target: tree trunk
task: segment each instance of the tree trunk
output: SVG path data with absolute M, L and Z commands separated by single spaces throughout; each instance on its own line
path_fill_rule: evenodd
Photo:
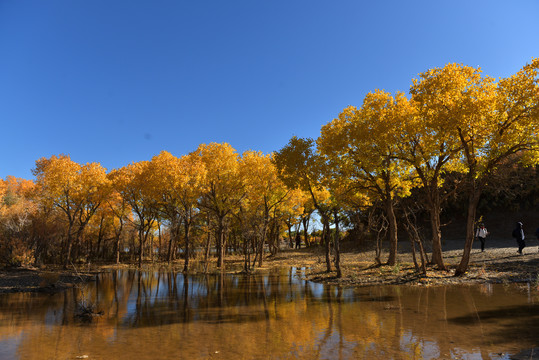
M 259 267 L 262 267 L 263 263 L 264 244 L 265 244 L 267 230 L 268 224 L 267 217 L 264 221 L 264 223 L 262 231 L 261 238 L 258 251 L 260 256 L 259 259 L 258 264 L 259 262 Z
M 431 226 L 432 236 L 432 255 L 431 259 L 432 263 L 436 265 L 440 270 L 447 270 L 443 260 L 441 244 L 440 217 L 440 204 L 439 195 L 436 188 L 436 193 L 429 195 L 431 197 L 430 204 L 430 210 L 429 208 Z
M 158 253 L 157 251 L 159 261 L 163 259 L 163 243 L 162 245 L 163 238 L 161 230 L 161 228 L 159 225 L 158 230 Z
M 269 227 L 269 234 L 267 234 L 267 241 L 271 257 L 272 256 L 273 256 L 277 253 L 276 246 L 277 241 L 276 238 L 276 226 L 275 221 L 271 221 Z
M 139 228 L 139 257 L 138 261 L 139 269 L 142 265 L 144 254 L 144 247 L 146 243 L 152 227 L 153 220 L 148 220 L 144 221 L 141 221 L 142 227 Z
M 130 257 L 130 261 L 134 261 L 135 260 L 136 252 L 135 236 L 134 231 L 130 231 L 130 236 L 129 234 L 130 240 L 130 251 L 129 249 Z
M 251 266 L 250 265 L 250 257 L 249 240 L 248 241 L 247 237 L 243 236 L 243 243 L 244 263 L 244 272 L 249 273 L 250 271 Z
M 144 229 L 142 228 L 140 229 L 139 230 L 139 250 L 138 267 L 140 268 L 142 267 L 142 263 L 144 247 Z
M 64 264 L 64 269 L 67 269 L 68 266 L 71 261 L 71 257 L 72 243 L 73 243 L 71 235 L 68 235 L 67 243 L 67 247 L 66 252 Z
M 98 238 L 96 247 L 95 251 L 92 255 L 93 258 L 99 258 L 101 243 L 103 242 L 104 234 L 104 225 L 103 227 L 104 220 L 104 216 L 101 216 L 100 224 L 98 234 Z M 104 249 L 106 245 L 107 244 L 103 244 Z
M 204 260 L 204 272 L 206 273 L 208 269 L 208 264 L 211 246 L 211 233 L 209 229 L 210 221 L 208 216 L 208 231 L 206 243 L 206 248 Z
M 257 251 L 258 257 L 258 266 L 261 267 L 263 266 L 263 258 L 264 248 L 265 238 L 263 235 L 263 237 L 259 242 L 259 246 Z
M 286 224 L 288 229 L 289 243 L 289 247 L 292 248 L 294 247 L 292 235 L 292 224 L 288 222 Z
M 470 257 L 471 250 L 473 245 L 474 235 L 474 230 L 475 220 L 477 205 L 479 201 L 481 194 L 481 188 L 477 187 L 475 180 L 472 180 L 472 187 L 470 191 L 468 205 L 467 219 L 466 232 L 466 239 L 462 257 L 461 261 L 455 271 L 455 276 L 461 276 L 465 274 L 468 268 Z
M 185 237 L 185 251 L 184 256 L 185 256 L 183 272 L 187 272 L 189 267 L 190 249 L 190 222 L 189 217 L 190 216 L 186 215 L 184 223 Z
M 115 258 L 116 264 L 119 264 L 120 262 L 120 237 L 121 233 L 120 233 L 116 235 L 115 250 Z
M 72 231 L 73 225 L 74 224 L 70 223 L 68 228 L 67 237 L 66 251 L 65 256 L 64 265 L 64 269 L 68 269 L 67 268 L 71 260 L 71 253 L 73 240 L 72 235 Z
M 217 253 L 217 267 L 223 269 L 224 261 L 224 244 L 225 240 L 224 221 L 224 217 L 220 217 L 218 220 L 218 225 L 216 241 Z
M 149 244 L 150 250 L 149 248 L 150 254 L 150 260 L 152 264 L 154 261 L 154 238 L 153 234 L 150 234 L 150 246 Z
M 281 228 L 279 224 L 277 223 L 275 226 L 274 236 L 274 240 L 273 243 L 275 247 L 275 250 L 273 254 L 274 255 L 280 252 L 281 251 L 280 242 L 280 238 L 279 236 L 281 232 Z
M 173 225 L 172 223 L 171 231 L 169 237 L 167 255 L 167 259 L 168 263 L 171 263 L 172 259 L 172 248 L 173 242 L 176 236 L 176 232 L 177 233 L 175 222 L 177 221 L 174 221 Z
M 331 260 L 330 252 L 331 250 L 330 232 L 329 225 L 329 221 L 326 215 L 322 217 L 323 225 L 324 229 L 323 230 L 323 237 L 322 241 L 324 242 L 325 251 L 326 265 L 326 272 L 329 273 L 332 271 Z
M 309 247 L 310 245 L 308 237 L 308 227 L 310 215 L 302 218 L 303 225 L 304 229 L 304 242 L 306 247 Z
M 342 277 L 342 273 L 340 263 L 340 237 L 339 220 L 338 211 L 334 211 L 335 231 L 334 241 L 335 261 L 335 265 L 337 274 L 337 278 L 341 278 Z
M 397 243 L 398 239 L 397 234 L 397 224 L 396 217 L 394 212 L 393 201 L 389 195 L 386 201 L 386 214 L 388 219 L 389 225 L 389 255 L 387 265 L 392 266 L 396 265 L 397 259 Z

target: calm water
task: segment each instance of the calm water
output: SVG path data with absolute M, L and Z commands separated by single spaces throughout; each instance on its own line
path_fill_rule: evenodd
M 513 354 L 524 354 L 539 344 L 539 291 L 527 285 L 514 286 L 434 287 L 374 287 L 354 289 L 342 289 L 299 280 L 297 269 L 274 271 L 264 276 L 220 275 L 184 277 L 181 273 L 120 271 L 101 275 L 96 282 L 58 294 L 0 294 L 0 359 L 9 359 L 255 359 L 510 359 Z M 80 303 L 87 305 L 94 304 L 103 315 L 91 322 L 84 322 L 74 316 Z

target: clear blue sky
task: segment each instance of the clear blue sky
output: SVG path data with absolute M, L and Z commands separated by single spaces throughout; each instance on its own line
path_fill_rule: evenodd
M 105 0 L 0 0 L 0 178 L 8 175 L 29 178 L 36 159 L 63 153 L 80 163 L 97 161 L 110 170 L 134 161 L 147 160 L 164 149 L 178 156 L 194 150 L 200 143 L 228 142 L 240 152 L 250 149 L 271 152 L 284 146 L 291 136 L 318 137 L 322 125 L 332 120 L 347 105 L 360 105 L 365 94 L 378 88 L 391 92 L 406 91 L 418 73 L 453 62 L 482 67 L 485 73 L 496 78 L 512 75 L 539 53 L 539 0 L 372 1 L 216 0 L 165 1 Z

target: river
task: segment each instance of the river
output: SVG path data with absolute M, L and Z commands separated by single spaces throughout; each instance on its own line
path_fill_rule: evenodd
M 528 359 L 539 343 L 539 290 L 528 284 L 433 287 L 380 286 L 356 288 L 342 288 L 313 283 L 301 279 L 301 269 L 277 269 L 266 274 L 253 276 L 221 274 L 189 276 L 169 271 L 140 272 L 133 270 L 119 270 L 99 275 L 97 281 L 56 294 L 28 293 L 0 294 L 0 359 L 322 359 L 510 359 L 514 356 Z M 102 314 L 89 319 L 77 316 L 81 305 Z

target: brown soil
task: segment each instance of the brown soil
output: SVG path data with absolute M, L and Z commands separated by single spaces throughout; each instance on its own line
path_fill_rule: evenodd
M 0 271 L 0 293 L 21 292 L 38 292 L 53 293 L 61 291 L 74 286 L 77 284 L 93 280 L 94 276 L 86 273 L 82 274 L 75 272 L 64 271 L 53 268 L 46 269 L 24 268 L 25 269 L 18 268 Z
M 377 266 L 374 260 L 375 256 L 374 251 L 349 251 L 341 253 L 341 260 L 342 278 L 336 278 L 334 264 L 331 273 L 326 272 L 325 256 L 322 249 L 287 250 L 280 253 L 268 262 L 265 266 L 292 266 L 307 267 L 306 279 L 313 281 L 334 284 L 344 286 L 360 286 L 382 284 L 432 285 L 466 284 L 481 283 L 539 282 L 538 274 L 539 270 L 539 253 L 537 240 L 528 240 L 522 256 L 517 253 L 517 246 L 514 240 L 487 238 L 485 252 L 480 252 L 479 243 L 474 243 L 468 271 L 464 276 L 454 277 L 456 266 L 460 263 L 464 241 L 446 241 L 443 245 L 444 262 L 449 271 L 440 271 L 428 265 L 426 274 L 420 274 L 415 270 L 409 244 L 399 244 L 398 266 Z M 387 261 L 387 252 L 382 253 L 382 261 Z

